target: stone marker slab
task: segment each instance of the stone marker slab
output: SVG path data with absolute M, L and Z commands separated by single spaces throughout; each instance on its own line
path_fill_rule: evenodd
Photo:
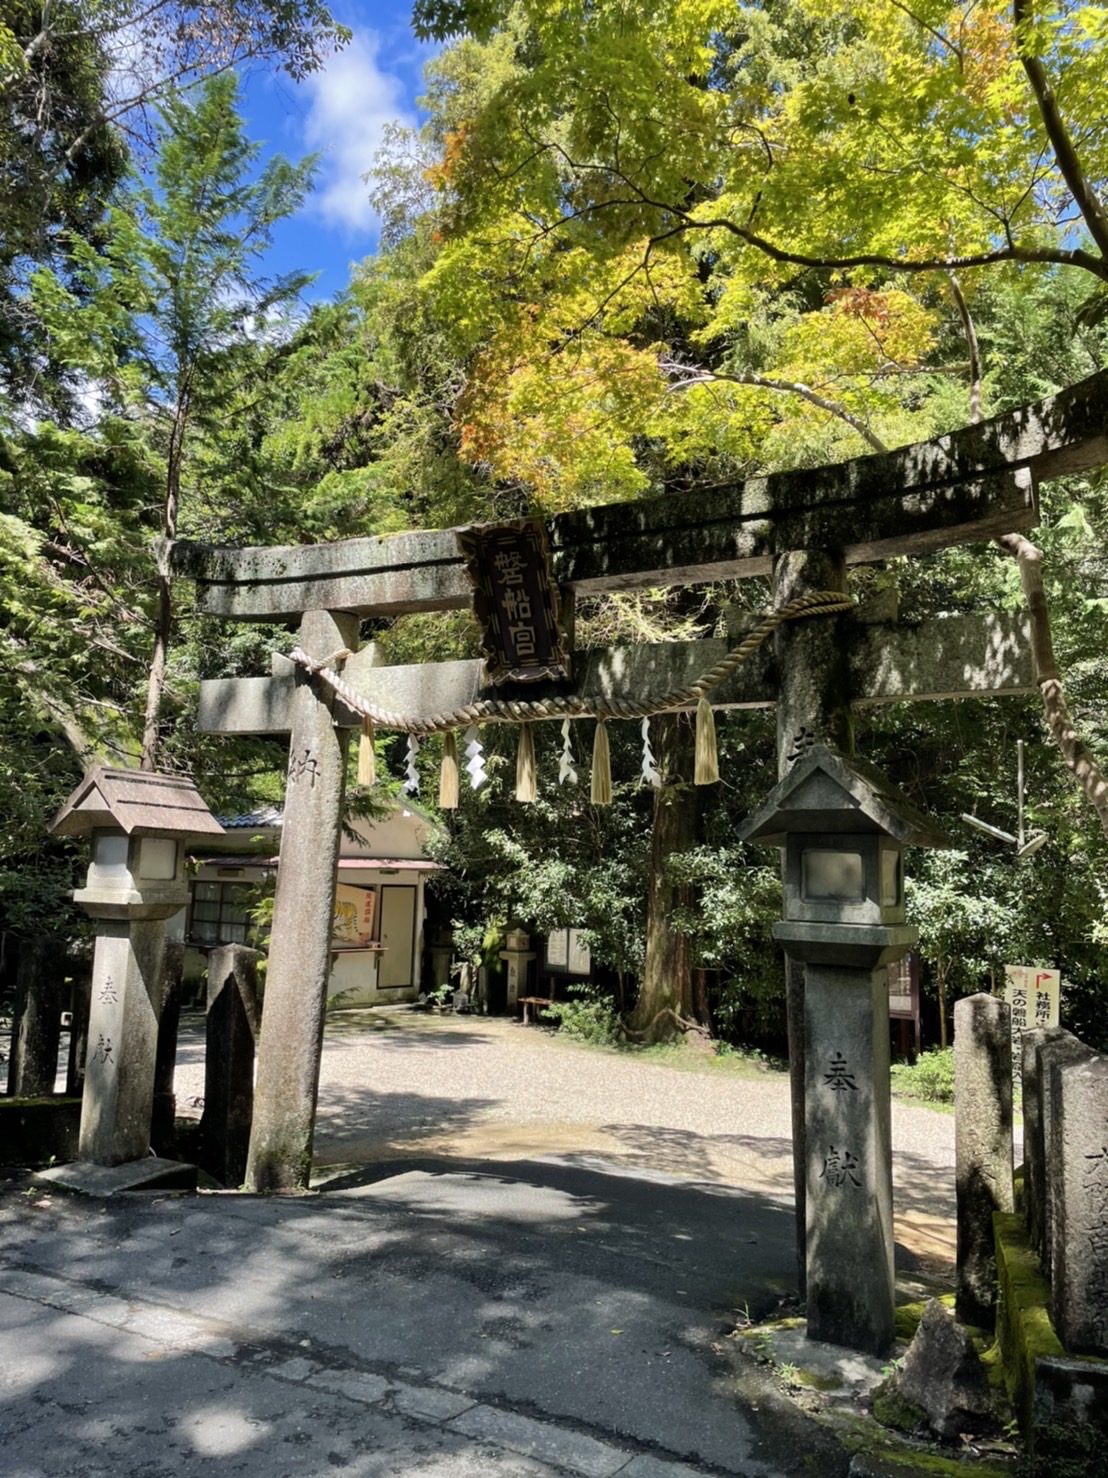
M 184 939 L 166 936 L 163 946 L 151 1134 L 151 1146 L 157 1154 L 170 1158 L 177 1155 L 176 1132 L 176 1102 L 174 1082 L 179 1030 L 185 949 Z
M 208 956 L 204 1108 L 200 1123 L 198 1156 L 205 1170 L 226 1186 L 238 1186 L 245 1177 L 254 1099 L 255 1038 L 260 1011 L 257 971 L 260 952 L 235 942 L 212 950 Z
M 315 1371 L 307 1377 L 306 1384 L 366 1404 L 376 1404 L 384 1400 L 391 1392 L 391 1383 L 384 1378 L 371 1372 L 345 1369 L 339 1370 L 324 1368 Z
M 1049 1172 L 1051 1161 L 1056 1155 L 1054 1096 L 1055 1089 L 1054 1070 L 1065 1064 L 1085 1061 L 1093 1055 L 1092 1050 L 1070 1033 L 1064 1030 L 1036 1048 L 1040 1089 L 1040 1107 L 1044 1148 L 1044 1160 Z M 1058 1174 L 1044 1173 L 1043 1218 L 1042 1239 L 1038 1249 L 1047 1276 L 1051 1276 L 1054 1251 L 1054 1224 L 1058 1185 Z
M 452 1419 L 477 1404 L 473 1397 L 436 1387 L 411 1385 L 406 1383 L 394 1383 L 391 1389 L 391 1399 L 396 1409 L 406 1415 L 433 1422 L 444 1422 Z
M 1083 1062 L 1056 1063 L 1051 1066 L 1053 1113 L 1047 1174 L 1053 1183 L 1052 1299 L 1054 1327 L 1068 1353 L 1108 1357 L 1108 1058 L 1094 1056 Z
M 995 1319 L 996 1275 L 993 1213 L 1014 1211 L 1012 1135 L 1011 1009 L 998 997 L 979 993 L 956 1002 L 954 1015 L 956 1186 L 957 1208 L 957 1315 L 965 1323 L 991 1329 Z
M 21 940 L 12 1006 L 12 1032 L 8 1067 L 7 1090 L 9 1096 L 31 1098 L 50 1096 L 54 1091 L 60 1042 L 60 1021 L 64 998 L 66 967 L 66 941 L 47 933 Z
M 132 1162 L 109 1166 L 79 1161 L 38 1172 L 34 1178 L 36 1182 L 45 1182 L 88 1195 L 105 1197 L 124 1192 L 160 1190 L 196 1190 L 198 1169 L 190 1164 L 149 1156 Z
M 1045 1210 L 1045 1153 L 1042 1108 L 1042 1083 L 1038 1050 L 1043 1045 L 1064 1035 L 1062 1027 L 1030 1028 L 1023 1033 L 1021 1043 L 1021 1069 L 1024 1128 L 1024 1217 L 1030 1243 L 1037 1251 L 1042 1247 Z
M 503 1446 L 524 1456 L 557 1465 L 585 1478 L 611 1478 L 627 1465 L 630 1454 L 583 1434 L 511 1412 L 504 1412 L 485 1405 L 476 1405 L 448 1423 L 447 1429 L 457 1431 L 469 1437 Z

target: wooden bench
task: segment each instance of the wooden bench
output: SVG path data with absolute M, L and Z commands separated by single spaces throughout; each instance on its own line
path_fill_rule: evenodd
M 524 1025 L 531 1024 L 531 1011 L 533 1010 L 535 1023 L 537 1023 L 543 1009 L 554 1004 L 552 997 L 526 996 L 517 998 L 516 1004 L 522 1008 L 522 1020 Z

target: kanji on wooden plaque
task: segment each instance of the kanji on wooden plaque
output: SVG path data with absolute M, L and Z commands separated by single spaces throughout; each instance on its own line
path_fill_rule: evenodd
M 474 610 L 483 632 L 482 643 L 489 680 L 495 684 L 570 678 L 569 650 L 560 620 L 560 597 L 552 576 L 544 526 L 537 520 L 519 520 L 508 523 L 467 528 L 457 531 L 458 546 L 474 589 Z

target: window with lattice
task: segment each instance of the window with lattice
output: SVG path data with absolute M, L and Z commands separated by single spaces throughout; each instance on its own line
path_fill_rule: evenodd
M 203 944 L 245 943 L 252 922 L 246 910 L 249 905 L 250 884 L 198 880 L 194 885 L 189 934 L 191 941 Z

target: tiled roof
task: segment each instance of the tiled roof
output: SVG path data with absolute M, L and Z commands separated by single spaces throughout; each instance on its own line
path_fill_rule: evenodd
M 283 813 L 279 808 L 270 807 L 260 811 L 228 817 L 219 817 L 221 824 L 227 830 L 280 826 L 283 820 Z

